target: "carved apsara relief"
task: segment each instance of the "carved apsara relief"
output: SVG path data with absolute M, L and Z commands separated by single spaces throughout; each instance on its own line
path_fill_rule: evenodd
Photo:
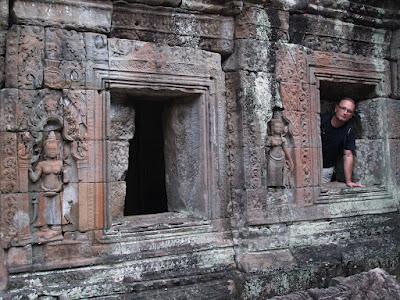
M 293 187 L 293 180 L 294 162 L 289 147 L 290 140 L 288 123 L 286 123 L 280 111 L 275 111 L 268 127 L 268 135 L 266 143 L 267 180 L 268 187 Z

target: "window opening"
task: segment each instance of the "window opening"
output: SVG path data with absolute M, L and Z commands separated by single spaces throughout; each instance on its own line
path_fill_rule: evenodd
M 130 142 L 129 153 L 129 165 L 126 177 L 126 194 L 124 212 L 124 216 L 160 213 L 168 211 L 167 199 L 165 181 L 164 139 L 163 132 L 163 119 L 164 104 L 160 101 L 147 101 L 135 101 L 134 105 L 135 113 L 135 133 L 133 138 Z
M 375 89 L 375 85 L 364 84 L 360 83 L 337 82 L 331 81 L 320 81 L 319 87 L 320 91 L 320 99 L 321 115 L 327 113 L 334 113 L 335 106 L 339 100 L 348 97 L 355 99 L 357 106 L 356 112 L 350 122 L 355 132 L 357 149 L 360 149 L 360 144 L 364 146 L 366 137 L 364 135 L 363 130 L 364 124 L 366 120 L 362 120 L 360 112 L 360 105 L 363 100 L 376 97 Z M 343 167 L 343 155 L 339 156 L 335 167 L 335 171 L 332 178 L 332 182 L 329 184 L 331 188 L 337 187 L 344 188 L 344 180 L 345 182 Z M 360 179 L 363 175 L 353 171 L 353 180 L 356 181 Z M 356 160 L 356 164 L 360 164 L 363 158 L 357 156 Z

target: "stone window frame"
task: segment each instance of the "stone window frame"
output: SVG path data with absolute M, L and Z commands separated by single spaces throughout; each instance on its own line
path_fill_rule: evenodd
M 163 91 L 169 91 L 177 93 L 181 96 L 197 96 L 196 101 L 204 102 L 203 116 L 199 118 L 205 123 L 205 132 L 202 136 L 205 145 L 201 151 L 204 151 L 203 159 L 205 182 L 205 192 L 203 197 L 204 215 L 199 216 L 203 223 L 205 219 L 209 221 L 219 218 L 224 212 L 223 204 L 227 195 L 224 176 L 225 154 L 224 145 L 225 123 L 220 120 L 225 120 L 224 89 L 225 84 L 223 72 L 221 67 L 219 54 L 198 50 L 177 47 L 157 46 L 153 43 L 141 42 L 130 40 L 110 39 L 108 40 L 121 41 L 125 43 L 138 43 L 142 45 L 148 45 L 157 52 L 164 48 L 173 49 L 171 57 L 172 63 L 166 65 L 165 69 L 162 68 L 158 71 L 142 69 L 137 66 L 131 67 L 118 60 L 113 61 L 110 54 L 109 66 L 104 68 L 104 64 L 94 65 L 91 73 L 94 84 L 101 93 L 102 101 L 104 106 L 103 119 L 106 123 L 101 138 L 105 161 L 107 161 L 108 153 L 107 138 L 110 118 L 109 117 L 111 99 L 110 90 L 115 89 L 134 89 L 138 91 L 148 89 L 158 92 Z M 186 62 L 177 60 L 179 56 L 186 58 L 192 53 L 185 53 L 191 51 L 203 56 L 212 55 L 211 60 L 215 63 L 209 67 L 204 67 L 205 71 L 197 73 L 186 68 L 179 72 L 180 67 Z M 108 163 L 103 169 L 106 179 L 103 204 L 96 206 L 103 210 L 95 213 L 104 215 L 105 229 L 112 227 L 109 195 L 110 189 L 108 175 Z M 146 64 L 157 64 L 158 57 L 149 57 L 155 60 Z M 208 57 L 204 57 L 204 65 Z M 215 61 L 219 62 L 216 69 Z M 146 218 L 142 214 L 140 218 Z M 181 51 L 181 55 L 176 54 Z M 168 57 L 164 59 L 168 62 Z M 170 218 L 170 213 L 166 218 Z
M 338 57 L 329 57 L 328 53 L 316 52 L 311 59 L 309 57 L 307 73 L 311 90 L 311 105 L 318 114 L 321 112 L 320 105 L 320 81 L 331 81 L 347 83 L 355 83 L 365 85 L 373 85 L 378 95 L 390 92 L 390 69 L 388 64 L 382 63 L 382 67 L 378 68 L 374 63 L 369 64 L 365 62 L 365 58 L 356 56 L 346 55 L 342 55 Z M 321 164 L 317 164 L 318 171 L 315 166 L 313 172 L 316 172 L 317 185 L 321 187 L 322 151 L 317 151 L 317 160 Z M 321 149 L 320 130 L 320 120 L 318 120 L 317 125 L 313 130 L 314 131 L 312 135 L 317 142 L 318 148 Z M 344 198 L 353 196 L 358 191 L 347 190 L 345 191 L 338 190 L 336 194 L 341 194 Z M 312 203 L 316 204 L 324 202 L 321 198 L 321 190 L 320 188 L 318 193 L 314 194 Z M 390 188 L 384 184 L 382 192 L 387 192 Z M 389 157 L 384 157 L 383 160 L 388 161 Z M 366 191 L 373 188 L 366 187 Z

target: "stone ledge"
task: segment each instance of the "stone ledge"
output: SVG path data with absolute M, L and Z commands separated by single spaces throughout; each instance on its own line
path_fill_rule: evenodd
M 63 1 L 57 0 L 53 1 L 47 0 L 39 0 L 35 1 L 23 0 L 17 0 L 14 4 L 12 12 L 17 24 L 22 24 L 52 26 L 70 28 L 78 30 L 89 30 L 95 32 L 109 32 L 111 28 L 111 23 L 112 5 L 111 1 L 86 1 L 83 7 L 82 1 L 72 0 L 67 0 Z

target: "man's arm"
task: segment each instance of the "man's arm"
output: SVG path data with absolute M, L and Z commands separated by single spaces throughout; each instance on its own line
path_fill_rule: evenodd
M 351 150 L 344 150 L 344 158 L 343 156 L 344 164 L 344 172 L 346 185 L 349 187 L 363 187 L 363 185 L 358 183 L 354 183 L 352 180 L 352 174 L 354 163 L 354 158 L 353 154 Z

